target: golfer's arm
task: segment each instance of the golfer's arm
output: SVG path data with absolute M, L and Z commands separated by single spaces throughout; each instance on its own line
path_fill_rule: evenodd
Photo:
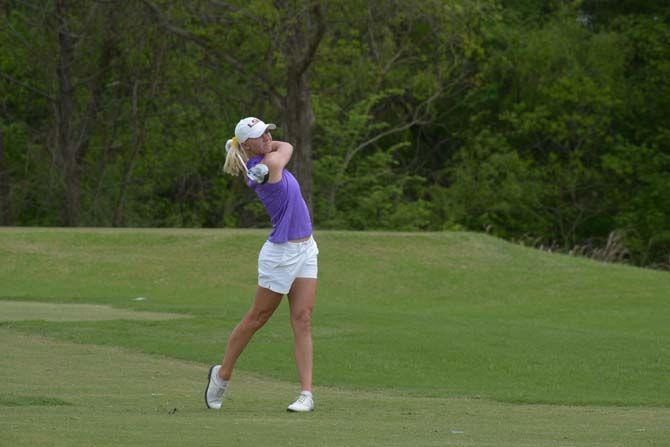
M 269 168 L 269 175 L 268 183 L 276 183 L 281 180 L 282 172 L 284 168 L 290 160 L 293 152 L 293 146 L 289 143 L 278 141 L 272 141 L 272 152 L 265 155 L 264 162 Z

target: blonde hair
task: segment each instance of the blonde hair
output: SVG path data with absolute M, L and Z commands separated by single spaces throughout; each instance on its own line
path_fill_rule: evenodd
M 246 153 L 242 148 L 236 137 L 234 137 L 226 142 L 226 150 L 227 154 L 223 168 L 224 172 L 231 175 L 236 176 L 247 171 L 246 164 L 248 160 Z

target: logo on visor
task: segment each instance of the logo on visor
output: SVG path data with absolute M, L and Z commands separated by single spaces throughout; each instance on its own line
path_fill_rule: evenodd
M 251 128 L 257 124 L 260 120 L 256 118 L 253 118 L 250 123 L 247 123 L 247 125 Z

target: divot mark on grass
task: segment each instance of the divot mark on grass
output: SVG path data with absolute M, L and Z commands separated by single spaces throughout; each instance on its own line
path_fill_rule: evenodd
M 33 320 L 56 321 L 94 321 L 123 319 L 128 320 L 164 320 L 182 318 L 190 318 L 189 315 L 172 313 L 137 311 L 125 309 L 119 309 L 104 305 L 76 304 L 60 304 L 37 302 L 15 301 L 8 301 L 0 300 L 0 321 L 16 321 Z

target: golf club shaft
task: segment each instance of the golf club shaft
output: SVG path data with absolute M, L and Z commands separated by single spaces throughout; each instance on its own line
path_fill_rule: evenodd
M 247 169 L 246 164 L 242 158 L 239 152 L 236 152 L 236 154 L 238 158 L 244 167 L 244 168 L 248 175 L 249 170 Z

